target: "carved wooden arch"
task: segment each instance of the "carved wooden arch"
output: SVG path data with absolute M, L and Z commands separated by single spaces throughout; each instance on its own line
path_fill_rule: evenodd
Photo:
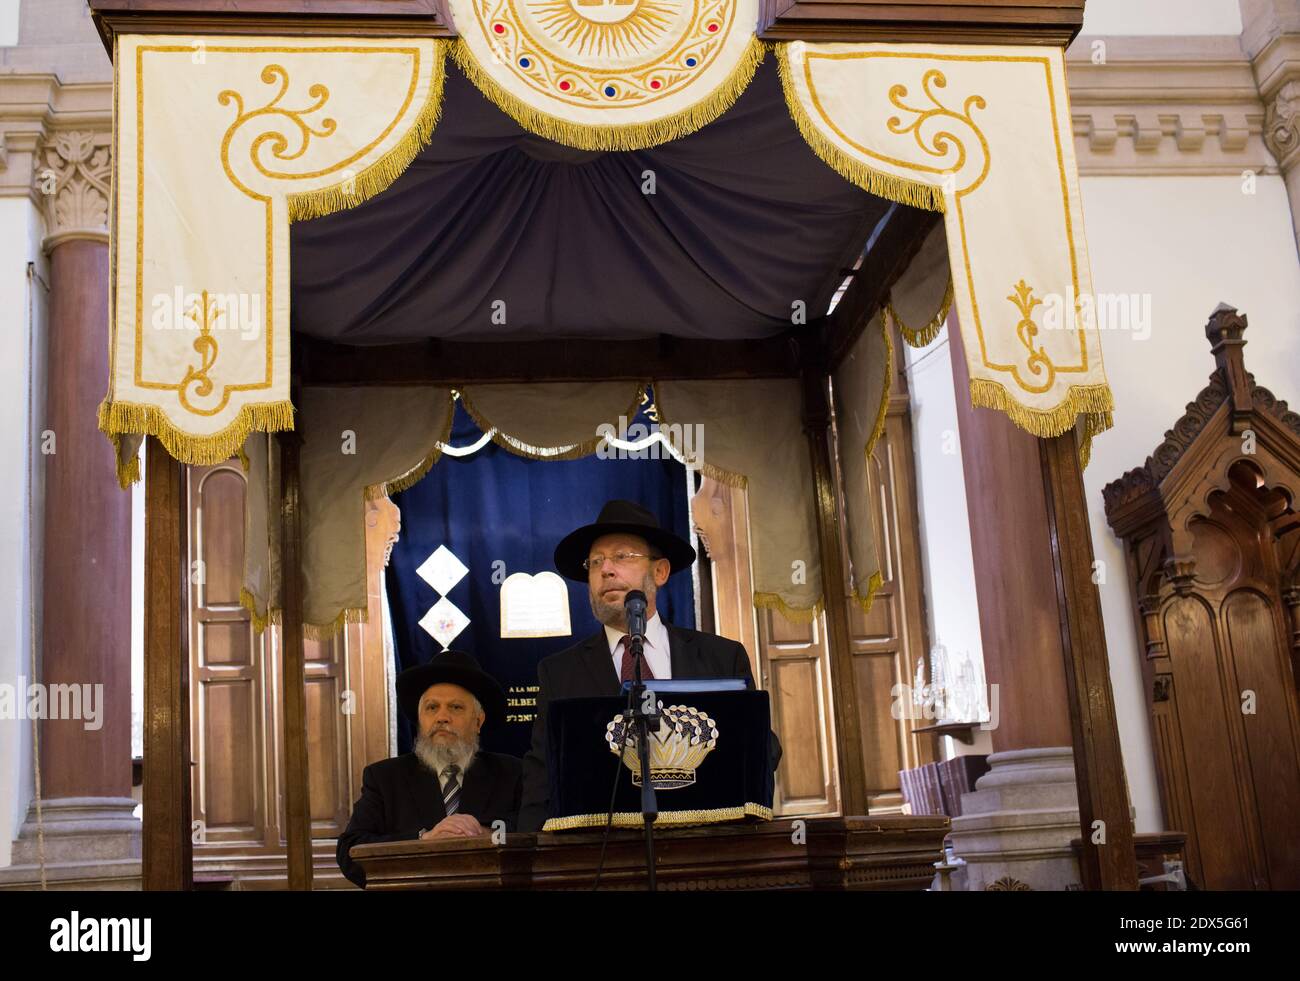
M 1189 527 L 1195 519 L 1210 517 L 1213 494 L 1232 491 L 1232 468 L 1243 462 L 1257 473 L 1264 487 L 1284 494 L 1290 511 L 1300 499 L 1300 416 L 1245 370 L 1242 354 L 1247 317 L 1222 304 L 1207 322 L 1206 335 L 1216 360 L 1216 371 L 1143 466 L 1130 471 L 1104 489 L 1108 518 L 1117 534 L 1126 538 L 1130 529 L 1149 524 L 1163 511 L 1166 521 L 1155 547 L 1144 550 L 1135 582 L 1143 586 L 1141 595 L 1147 594 L 1159 576 L 1166 573 L 1177 582 L 1193 570 Z
M 1300 672 L 1300 418 L 1245 370 L 1242 354 L 1247 319 L 1232 308 L 1219 306 L 1205 328 L 1217 368 L 1143 466 L 1130 471 L 1104 489 L 1108 522 L 1124 541 L 1132 587 L 1166 827 L 1186 831 L 1190 875 L 1202 888 L 1296 888 L 1300 883 L 1300 847 L 1288 829 L 1300 804 L 1300 713 L 1296 681 Z

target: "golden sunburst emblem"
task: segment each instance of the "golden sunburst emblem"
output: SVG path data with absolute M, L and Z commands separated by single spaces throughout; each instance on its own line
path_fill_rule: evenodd
M 583 55 L 624 57 L 647 49 L 655 44 L 671 29 L 680 4 L 664 0 L 543 0 L 529 5 L 537 24 L 553 39 Z

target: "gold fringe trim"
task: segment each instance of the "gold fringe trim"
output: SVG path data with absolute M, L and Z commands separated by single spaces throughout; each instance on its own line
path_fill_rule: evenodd
M 241 587 L 239 598 L 239 603 L 250 615 L 254 629 L 259 633 L 264 631 L 269 624 L 278 624 L 281 620 L 281 610 L 270 610 L 263 612 L 258 611 L 256 599 L 252 593 L 245 587 Z
M 324 624 L 304 623 L 303 632 L 305 638 L 314 641 L 324 641 L 330 639 L 348 624 L 368 622 L 368 611 L 364 608 L 345 608 L 331 622 Z M 247 588 L 240 588 L 239 604 L 250 613 L 254 629 L 258 632 L 262 632 L 270 625 L 283 627 L 283 608 L 272 608 L 264 612 L 259 612 L 256 599 Z
M 869 615 L 876 593 L 882 588 L 884 583 L 882 574 L 878 571 L 872 574 L 868 582 L 867 591 L 865 596 L 855 590 L 854 599 L 865 616 Z
M 1091 438 L 1113 426 L 1113 396 L 1107 384 L 1070 387 L 1066 398 L 1051 410 L 1032 409 L 1019 403 L 1001 383 L 988 379 L 976 378 L 969 381 L 972 406 L 993 409 L 1004 413 L 1019 427 L 1041 438 L 1049 438 L 1059 436 L 1076 425 L 1079 416 L 1084 416 L 1084 446 L 1090 449 Z M 1086 466 L 1087 451 L 1081 446 L 1081 458 Z
M 363 623 L 368 623 L 368 611 L 364 608 L 348 608 L 340 611 L 333 621 L 323 624 L 304 623 L 303 627 L 304 637 L 309 640 L 318 641 L 326 641 L 333 637 L 348 624 Z
M 864 449 L 864 462 L 869 473 L 871 456 L 884 431 L 887 421 L 888 408 L 891 395 L 894 366 L 894 349 L 891 335 L 886 320 L 882 317 L 880 323 L 882 338 L 885 344 L 884 373 L 881 400 L 874 425 Z M 875 595 L 883 585 L 883 574 L 877 569 L 869 578 L 865 597 L 855 590 L 854 599 L 865 615 L 869 614 Z
M 883 369 L 884 378 L 881 400 L 874 425 L 865 447 L 865 455 L 869 473 L 870 458 L 886 426 L 889 403 L 892 391 L 892 382 L 894 367 L 894 349 L 891 335 L 885 320 L 881 318 L 880 323 L 886 353 Z
M 589 151 L 624 151 L 644 149 L 689 135 L 716 119 L 731 107 L 748 85 L 766 53 L 766 44 L 754 36 L 732 73 L 710 93 L 694 104 L 668 117 L 650 122 L 606 125 L 573 123 L 537 109 L 503 88 L 481 67 L 464 39 L 458 37 L 451 49 L 452 58 L 483 95 L 528 131 L 558 143 Z
M 504 432 L 483 415 L 463 389 L 460 393 L 460 400 L 467 413 L 483 433 L 491 433 L 491 441 L 514 455 L 535 460 L 575 460 L 594 454 L 605 440 L 605 436 L 599 436 L 568 447 L 560 448 L 539 447 L 526 443 Z M 623 413 L 623 418 L 631 420 L 640 407 L 648 385 L 644 382 L 639 384 L 632 403 Z
M 414 467 L 405 473 L 387 481 L 369 485 L 364 488 L 363 499 L 367 501 L 385 498 L 409 488 L 424 478 L 441 456 L 441 446 L 449 441 L 454 420 L 455 398 L 449 390 L 447 398 L 447 408 L 445 422 L 432 450 Z
M 140 467 L 139 452 L 128 460 L 124 460 L 122 455 L 124 451 L 120 433 L 110 436 L 114 450 L 116 475 L 121 489 L 128 490 L 132 485 L 141 481 L 142 477 Z
M 939 334 L 947 320 L 954 298 L 954 284 L 950 274 L 945 292 L 938 311 L 921 328 L 913 328 L 904 323 L 892 305 L 892 295 L 886 299 L 884 309 L 887 316 L 896 325 L 905 341 L 912 347 L 919 348 L 929 345 Z
M 1112 413 L 1085 415 L 1083 422 L 1083 432 L 1080 441 L 1079 452 L 1081 469 L 1086 469 L 1091 459 L 1092 444 L 1094 437 L 1112 427 L 1113 423 L 1113 417 Z
M 822 613 L 824 608 L 823 600 L 819 597 L 812 607 L 792 607 L 777 593 L 756 592 L 753 596 L 753 604 L 756 609 L 774 610 L 791 623 L 800 624 L 810 623 Z
M 879 171 L 849 155 L 824 134 L 804 108 L 794 87 L 792 71 L 789 62 L 788 44 L 794 42 L 783 42 L 776 45 L 778 68 L 788 110 L 799 131 L 816 155 L 847 180 L 874 195 L 896 203 L 941 213 L 945 210 L 941 187 Z
M 742 806 L 725 808 L 679 811 L 660 811 L 655 821 L 656 825 L 682 825 L 719 823 L 753 817 L 768 821 L 773 819 L 772 809 L 755 803 L 747 803 Z M 548 832 L 588 828 L 603 828 L 608 821 L 613 827 L 628 828 L 642 828 L 644 819 L 640 813 L 628 812 L 615 812 L 609 822 L 609 815 L 605 813 L 576 815 L 562 818 L 548 818 L 540 830 Z
M 158 407 L 129 402 L 111 402 L 106 398 L 98 408 L 98 428 L 111 438 L 119 434 L 131 433 L 156 436 L 173 459 L 191 465 L 208 466 L 223 462 L 238 452 L 252 430 L 270 432 L 294 429 L 294 408 L 290 401 L 248 404 L 241 407 L 235 419 L 222 430 L 207 436 L 195 436 L 178 430 Z
M 385 190 L 404 173 L 421 150 L 428 146 L 440 116 L 445 82 L 445 59 L 449 41 L 435 40 L 433 62 L 429 91 L 413 125 L 394 147 L 351 179 L 328 187 L 287 195 L 287 205 L 290 222 L 320 217 L 359 205 Z M 350 185 L 352 191 L 344 190 Z
M 726 470 L 709 463 L 701 461 L 697 466 L 698 471 L 707 477 L 721 484 L 743 490 L 747 489 L 748 485 L 747 475 Z
M 745 474 L 726 470 L 701 459 L 687 462 L 691 466 L 704 476 L 724 485 L 746 491 L 748 485 L 748 478 Z M 653 380 L 650 384 L 654 391 L 655 403 L 659 413 L 661 426 L 666 427 L 670 425 L 668 421 L 671 415 L 665 406 L 661 384 Z M 685 458 L 685 453 L 679 455 Z

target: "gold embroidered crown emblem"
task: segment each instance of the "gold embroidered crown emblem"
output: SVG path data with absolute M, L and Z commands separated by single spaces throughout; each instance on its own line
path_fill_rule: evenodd
M 658 730 L 649 734 L 649 766 L 652 786 L 657 790 L 675 789 L 693 784 L 695 780 L 695 771 L 717 744 L 718 732 L 716 724 L 707 714 L 689 706 L 676 705 L 665 708 L 659 701 L 660 719 Z M 641 786 L 641 765 L 636 743 L 636 731 L 620 712 L 607 726 L 606 739 L 609 750 L 616 756 L 621 755 L 625 766 L 631 771 L 634 785 Z

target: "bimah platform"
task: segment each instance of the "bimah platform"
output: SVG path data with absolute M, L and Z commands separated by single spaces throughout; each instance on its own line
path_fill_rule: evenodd
M 818 818 L 657 829 L 657 884 L 660 890 L 923 890 L 931 884 L 950 822 L 946 816 L 891 815 L 875 817 Z M 493 844 L 490 838 L 388 842 L 355 846 L 350 854 L 365 870 L 368 890 L 579 890 L 592 888 L 601 848 L 602 831 L 506 835 L 503 844 Z M 600 889 L 642 889 L 646 887 L 644 838 L 639 830 L 612 828 Z

